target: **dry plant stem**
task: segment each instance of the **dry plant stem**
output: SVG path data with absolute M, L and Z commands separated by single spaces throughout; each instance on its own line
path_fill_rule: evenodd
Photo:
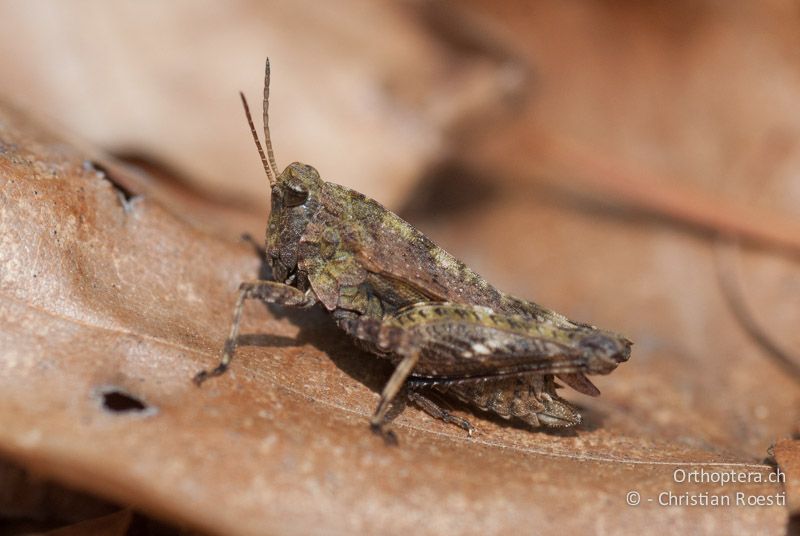
M 800 224 L 786 217 L 715 197 L 698 189 L 682 186 L 673 180 L 667 187 L 664 181 L 642 170 L 634 171 L 612 160 L 600 156 L 585 147 L 567 140 L 546 136 L 542 142 L 564 172 L 569 173 L 573 183 L 577 180 L 581 188 L 588 187 L 596 194 L 623 202 L 633 207 L 645 209 L 692 226 L 724 235 L 737 237 L 744 241 L 800 256 Z
M 718 280 L 723 294 L 734 316 L 751 338 L 788 372 L 796 379 L 800 381 L 800 356 L 791 354 L 783 349 L 763 328 L 755 317 L 751 309 L 746 302 L 741 282 L 738 242 L 734 239 L 719 237 L 715 243 L 715 262 L 717 269 Z

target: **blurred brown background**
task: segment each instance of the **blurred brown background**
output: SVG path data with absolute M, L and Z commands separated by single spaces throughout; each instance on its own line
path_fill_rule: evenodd
M 791 2 L 468 1 L 464 2 L 26 2 L 0 1 L 0 85 L 3 173 L 0 308 L 4 321 L 0 447 L 13 474 L 26 471 L 144 513 L 118 512 L 106 520 L 111 534 L 176 527 L 222 533 L 399 533 L 407 531 L 494 533 L 531 529 L 637 533 L 655 523 L 696 530 L 777 534 L 797 530 L 800 336 L 800 6 Z M 588 418 L 573 434 L 533 432 L 456 407 L 481 430 L 475 441 L 409 407 L 395 421 L 402 446 L 389 450 L 368 434 L 365 423 L 387 371 L 341 337 L 320 311 L 294 314 L 254 306 L 246 311 L 248 341 L 230 376 L 199 392 L 189 382 L 192 372 L 213 362 L 227 330 L 236 285 L 258 274 L 258 260 L 239 235 L 262 236 L 268 208 L 268 187 L 236 95 L 242 89 L 258 111 L 265 56 L 272 61 L 270 127 L 279 167 L 296 160 L 316 166 L 325 179 L 355 188 L 398 212 L 502 289 L 588 322 L 624 333 L 636 343 L 631 361 L 599 382 L 601 398 L 572 397 Z M 674 467 L 771 471 L 778 463 L 791 482 L 741 488 L 751 494 L 789 493 L 788 506 L 715 510 L 625 505 L 630 488 L 654 498 L 662 491 L 687 492 L 671 478 Z M 17 528 L 95 521 L 121 507 L 84 508 L 76 519 L 50 501 L 19 500 L 41 484 L 19 477 L 0 514 Z M 137 420 L 124 415 L 98 416 L 97 389 L 111 384 L 147 400 L 159 413 Z M 134 200 L 121 216 L 112 184 Z M 55 318 L 74 336 L 59 339 Z M 89 201 L 74 193 L 85 187 L 94 192 Z M 86 175 L 85 160 L 103 173 Z

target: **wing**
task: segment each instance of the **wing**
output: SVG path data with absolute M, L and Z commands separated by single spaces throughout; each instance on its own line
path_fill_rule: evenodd
M 407 307 L 380 322 L 368 319 L 354 319 L 352 326 L 344 328 L 356 337 L 376 343 L 378 348 L 401 358 L 415 352 L 420 356 L 411 374 L 415 381 L 435 384 L 480 381 L 530 374 L 543 375 L 547 374 L 556 375 L 573 388 L 586 394 L 595 395 L 599 392 L 583 374 L 588 373 L 608 373 L 626 357 L 606 359 L 600 358 L 584 344 L 586 337 L 594 342 L 599 332 L 591 328 L 565 330 L 556 324 L 532 320 L 521 316 L 496 313 L 487 307 L 448 303 L 434 303 L 426 302 Z M 609 339 L 608 343 L 627 348 L 624 341 L 616 341 Z
M 514 332 L 496 325 L 473 321 L 452 314 L 457 310 L 449 309 L 440 317 L 417 323 L 408 330 L 420 351 L 420 360 L 413 372 L 414 377 L 427 377 L 442 381 L 507 377 L 527 373 L 550 374 L 573 374 L 589 368 L 581 352 L 551 337 Z M 434 311 L 443 311 L 438 306 Z

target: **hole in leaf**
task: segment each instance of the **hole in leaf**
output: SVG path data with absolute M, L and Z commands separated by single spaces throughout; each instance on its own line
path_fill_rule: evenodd
M 147 404 L 135 397 L 118 389 L 109 389 L 101 393 L 102 397 L 102 402 L 103 408 L 111 412 L 117 413 L 136 412 L 142 412 L 149 408 Z
M 84 169 L 97 173 L 110 182 L 113 187 L 119 194 L 124 203 L 129 203 L 137 195 L 133 191 L 126 186 L 111 173 L 106 167 L 99 163 L 91 160 L 86 160 L 84 163 Z

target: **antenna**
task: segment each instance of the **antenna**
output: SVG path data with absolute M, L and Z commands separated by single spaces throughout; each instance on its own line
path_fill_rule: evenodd
M 254 125 L 247 101 L 243 92 L 239 92 L 243 104 L 246 116 L 253 138 L 258 150 L 260 157 L 271 187 L 274 187 L 277 181 L 276 177 L 277 175 L 270 166 L 259 139 Z
M 276 178 L 279 174 L 275 159 L 271 142 L 271 138 L 269 128 L 269 116 L 268 112 L 269 104 L 270 76 L 270 65 L 269 58 L 267 58 L 265 64 L 264 90 L 263 95 L 263 122 L 265 138 L 265 142 L 270 165 Z

